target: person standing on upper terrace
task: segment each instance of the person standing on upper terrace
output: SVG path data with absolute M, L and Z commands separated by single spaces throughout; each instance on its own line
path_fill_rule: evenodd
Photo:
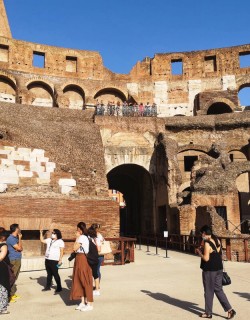
M 17 281 L 21 268 L 22 250 L 23 252 L 22 239 L 22 234 L 18 224 L 12 224 L 10 227 L 10 231 L 11 233 L 6 242 L 8 246 L 9 255 L 8 255 L 16 280 Z M 20 296 L 16 295 L 17 287 L 15 282 L 11 289 L 10 293 L 11 297 L 10 302 L 15 302 L 17 298 L 20 298 Z

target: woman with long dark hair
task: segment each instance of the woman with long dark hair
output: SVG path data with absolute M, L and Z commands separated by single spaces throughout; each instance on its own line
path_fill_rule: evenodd
M 0 315 L 3 314 L 9 314 L 9 311 L 7 310 L 10 294 L 10 288 L 11 290 L 10 284 L 9 269 L 10 262 L 8 256 L 8 247 L 6 243 L 6 238 L 7 240 L 8 234 L 4 230 L 2 227 L 2 231 L 0 234 Z
M 45 244 L 47 245 L 47 247 L 45 255 L 45 265 L 47 273 L 47 280 L 46 287 L 41 291 L 47 291 L 51 290 L 52 280 L 53 276 L 55 280 L 57 285 L 57 287 L 54 293 L 58 293 L 62 291 L 61 280 L 59 274 L 59 268 L 62 264 L 62 261 L 64 250 L 65 245 L 63 240 L 62 239 L 62 235 L 60 230 L 56 229 L 54 229 L 51 234 L 51 237 L 44 239 L 43 232 L 41 229 L 40 234 L 40 241 Z
M 231 306 L 223 290 L 222 283 L 223 272 L 222 253 L 221 243 L 213 233 L 211 228 L 207 226 L 203 226 L 200 231 L 203 241 L 203 248 L 196 249 L 196 253 L 201 257 L 201 269 L 203 270 L 202 274 L 204 290 L 205 302 L 205 312 L 199 316 L 202 318 L 212 318 L 213 300 L 215 294 L 223 308 L 225 312 L 228 312 L 228 319 L 232 319 L 236 314 L 235 310 Z
M 100 296 L 100 282 L 98 270 L 99 266 L 99 256 L 98 259 L 96 263 L 95 264 L 91 264 L 90 267 L 91 267 L 94 280 L 95 284 L 95 289 L 93 293 L 94 296 Z M 96 229 L 91 226 L 88 230 L 88 232 L 89 240 L 93 242 L 96 247 L 97 252 L 99 253 L 101 250 L 101 243 L 97 236 Z
M 77 306 L 76 310 L 79 310 L 84 312 L 93 310 L 93 288 L 92 271 L 88 263 L 86 255 L 89 253 L 89 240 L 87 234 L 86 224 L 83 222 L 79 222 L 77 226 L 76 237 L 73 249 L 76 254 L 76 256 L 74 264 L 72 285 L 70 297 L 71 300 L 81 300 L 81 303 Z

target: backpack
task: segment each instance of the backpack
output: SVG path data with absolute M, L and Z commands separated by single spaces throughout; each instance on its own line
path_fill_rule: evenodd
M 99 256 L 97 247 L 90 238 L 88 238 L 89 240 L 89 251 L 87 255 L 84 251 L 84 253 L 87 259 L 88 263 L 90 266 L 98 264 Z

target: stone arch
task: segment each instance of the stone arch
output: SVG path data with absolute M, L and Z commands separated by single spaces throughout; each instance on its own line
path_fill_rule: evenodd
M 108 172 L 107 177 L 109 189 L 117 190 L 123 194 L 126 204 L 125 209 L 121 208 L 120 213 L 121 235 L 128 235 L 153 234 L 154 232 L 154 188 L 152 179 L 148 170 L 138 165 L 132 164 L 123 164 L 114 168 Z
M 249 81 L 243 83 L 239 86 L 238 91 L 238 95 L 239 105 L 242 107 L 250 107 L 250 78 Z
M 16 81 L 13 79 L 4 74 L 0 74 L 0 101 L 4 102 L 15 103 L 16 101 L 16 89 L 17 91 L 16 85 Z
M 228 152 L 228 153 L 230 156 L 230 158 L 232 162 L 245 161 L 247 160 L 247 155 L 246 157 L 245 153 L 240 150 L 237 150 L 233 149 Z
M 94 95 L 94 99 L 97 100 L 97 98 L 100 102 L 102 100 L 104 104 L 106 104 L 110 101 L 113 102 L 114 100 L 115 104 L 118 100 L 121 103 L 126 100 L 127 100 L 127 94 L 125 94 L 122 90 L 112 87 L 109 87 L 101 89 Z
M 216 114 L 231 113 L 234 111 L 235 107 L 234 103 L 230 100 L 225 98 L 221 98 L 217 99 L 213 99 L 208 102 L 205 106 L 204 108 L 204 112 L 207 114 Z
M 27 88 L 30 94 L 30 97 L 29 102 L 31 105 L 45 107 L 53 107 L 54 105 L 54 89 L 46 82 L 38 80 L 34 80 L 36 81 L 31 81 L 27 84 Z
M 85 93 L 83 89 L 83 88 L 78 85 L 73 84 L 69 84 L 64 87 L 63 92 L 64 97 L 66 97 L 68 102 L 68 103 L 67 107 L 71 109 L 82 109 L 85 103 Z

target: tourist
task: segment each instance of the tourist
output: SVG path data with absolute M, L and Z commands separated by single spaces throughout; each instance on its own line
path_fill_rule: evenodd
M 22 253 L 23 249 L 22 244 L 22 236 L 21 231 L 18 224 L 12 224 L 10 227 L 10 234 L 7 240 L 8 250 L 8 255 L 13 272 L 14 272 L 15 278 L 17 281 L 20 272 L 21 266 Z M 16 298 L 17 299 L 21 297 L 16 294 L 17 289 L 16 282 L 12 286 L 10 294 L 11 295 L 10 302 L 16 302 Z
M 139 116 L 142 117 L 143 117 L 144 113 L 144 106 L 142 102 L 141 102 L 139 106 Z
M 9 311 L 7 310 L 9 299 L 11 287 L 10 287 L 9 266 L 10 262 L 8 256 L 8 247 L 6 243 L 6 238 L 7 240 L 8 235 L 4 229 L 5 228 L 1 228 L 0 237 L 0 315 L 7 314 L 9 314 Z
M 91 227 L 95 229 L 97 238 L 98 240 L 98 244 L 100 247 L 98 250 L 99 254 L 98 263 L 98 268 L 97 273 L 98 271 L 99 283 L 101 280 L 101 267 L 104 261 L 104 255 L 100 254 L 101 249 L 101 245 L 104 241 L 104 238 L 100 232 L 100 228 L 101 228 L 100 224 L 92 224 L 92 226 Z
M 76 309 L 84 312 L 93 310 L 93 287 L 92 272 L 91 268 L 88 263 L 86 255 L 89 253 L 89 240 L 87 236 L 87 231 L 85 222 L 80 222 L 77 226 L 76 238 L 73 249 L 76 255 L 73 272 L 72 286 L 71 290 L 70 299 L 73 300 L 80 300 L 81 298 L 81 302 Z
M 202 274 L 204 290 L 205 302 L 205 312 L 199 316 L 202 318 L 212 318 L 213 301 L 214 293 L 217 297 L 225 312 L 228 312 L 228 319 L 232 319 L 236 314 L 235 310 L 231 306 L 223 290 L 222 285 L 223 270 L 222 255 L 222 251 L 221 244 L 217 237 L 213 235 L 210 227 L 205 226 L 200 230 L 204 244 L 203 250 L 202 248 L 196 249 L 196 253 L 201 257 L 201 269 L 203 270 Z
M 45 244 L 47 245 L 45 256 L 45 266 L 47 273 L 47 278 L 46 287 L 41 291 L 47 291 L 51 290 L 52 280 L 53 276 L 56 282 L 57 286 L 57 287 L 55 291 L 55 294 L 60 292 L 62 291 L 61 280 L 59 274 L 59 268 L 62 264 L 62 262 L 64 250 L 65 245 L 63 240 L 62 239 L 62 235 L 60 230 L 56 229 L 54 229 L 51 234 L 51 237 L 44 239 L 43 232 L 41 229 L 40 234 L 40 241 Z
M 95 284 L 95 289 L 93 293 L 94 296 L 100 296 L 100 281 L 98 272 L 99 264 L 99 255 L 98 258 L 97 263 L 93 264 L 90 264 L 92 271 L 93 276 Z M 88 230 L 88 234 L 90 241 L 92 241 L 96 247 L 98 254 L 101 250 L 101 242 L 99 238 L 97 236 L 96 229 L 91 226 Z
M 145 107 L 145 116 L 150 116 L 151 111 L 151 107 L 149 103 L 148 101 Z

